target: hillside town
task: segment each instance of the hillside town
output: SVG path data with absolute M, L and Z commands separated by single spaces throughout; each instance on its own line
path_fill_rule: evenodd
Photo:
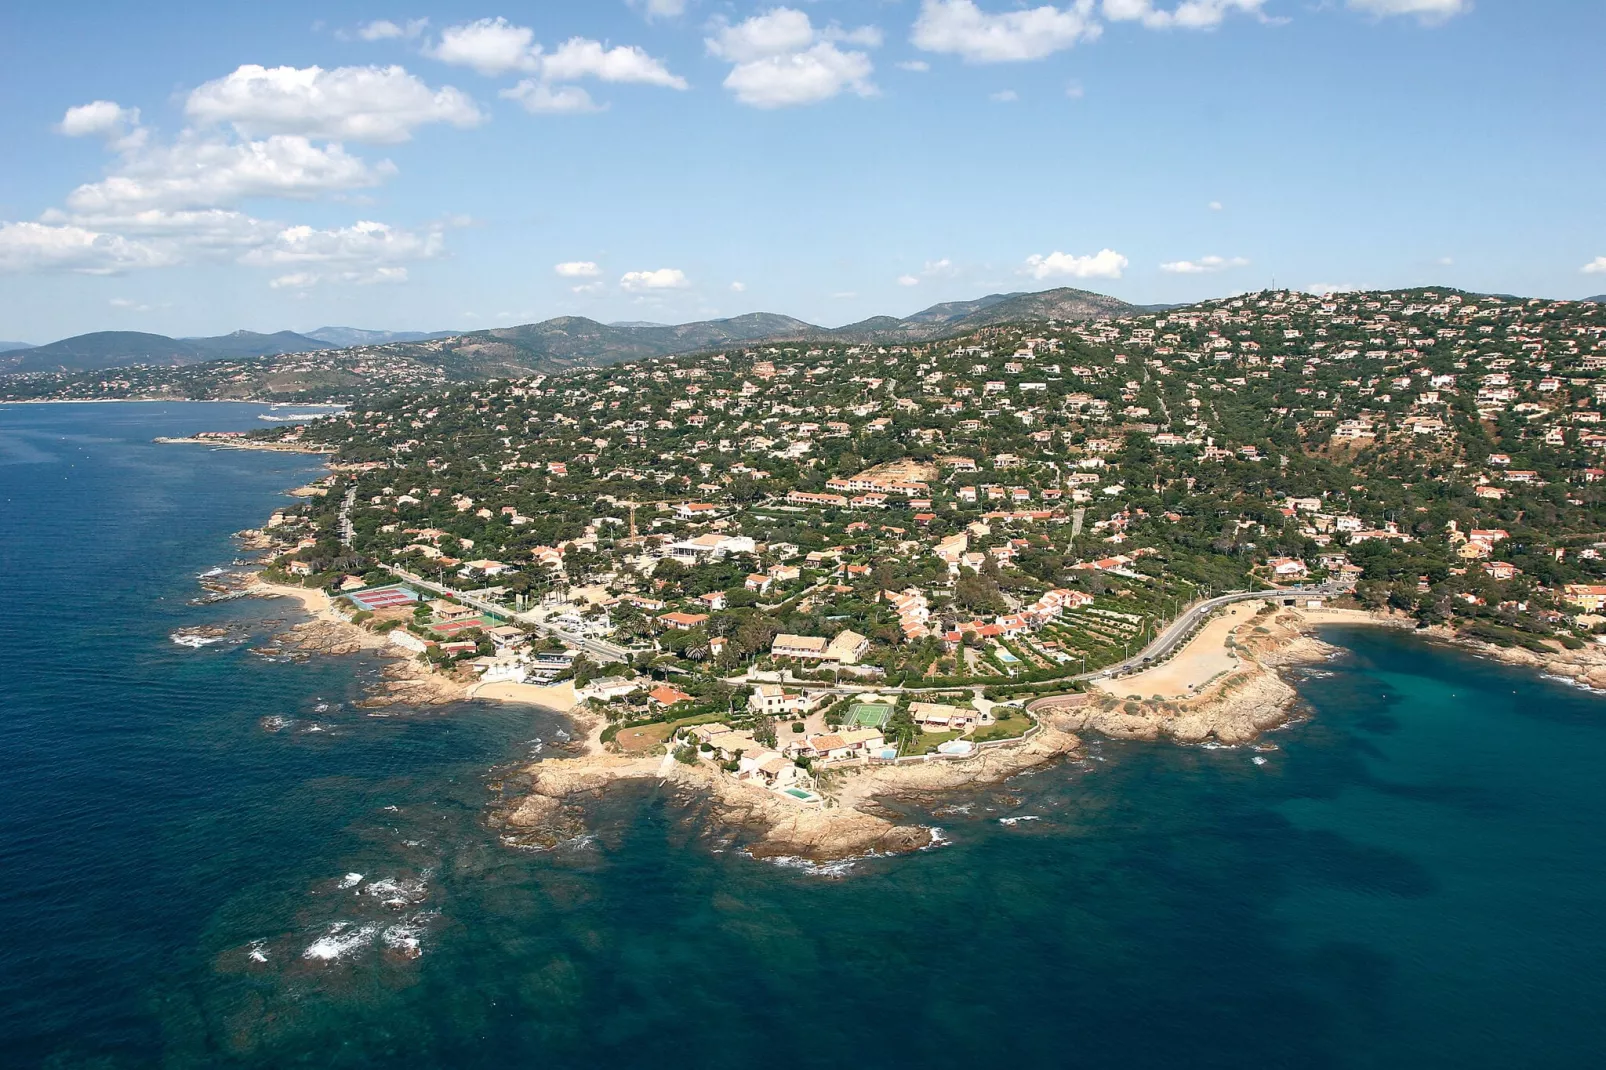
M 996 326 L 919 346 L 767 344 L 522 378 L 404 391 L 319 421 L 251 433 L 246 440 L 331 451 L 326 491 L 270 521 L 276 575 L 339 593 L 359 621 L 441 668 L 490 681 L 572 684 L 609 721 L 606 742 L 719 764 L 733 775 L 809 796 L 813 767 L 843 761 L 964 753 L 1032 731 L 1022 699 L 1072 689 L 1089 674 L 1132 658 L 1192 603 L 1228 591 L 1317 589 L 1507 647 L 1579 647 L 1606 625 L 1606 426 L 1606 317 L 1597 305 L 1421 291 L 1324 295 L 1274 291 L 1117 320 Z

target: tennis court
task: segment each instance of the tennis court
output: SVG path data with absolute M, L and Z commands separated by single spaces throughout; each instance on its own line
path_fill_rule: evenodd
M 391 585 L 350 592 L 344 596 L 360 609 L 372 611 L 406 605 L 419 601 L 419 595 L 410 588 L 400 585 Z
M 893 713 L 893 706 L 882 704 L 857 703 L 850 707 L 847 713 L 847 727 L 870 728 L 883 728 Z
M 446 622 L 433 623 L 427 626 L 438 635 L 449 637 L 470 629 L 488 629 L 496 626 L 495 622 L 483 616 L 478 616 Z

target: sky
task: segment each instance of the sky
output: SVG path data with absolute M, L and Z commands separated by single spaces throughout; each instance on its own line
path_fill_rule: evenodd
M 441 0 L 94 3 L 10 4 L 0 14 L 0 136 L 11 147 L 0 173 L 0 339 L 39 342 L 101 329 L 193 335 L 342 326 L 396 330 L 474 330 L 564 316 L 675 322 L 770 310 L 830 326 L 990 293 L 1076 286 L 1140 303 L 1181 302 L 1275 286 L 1315 290 L 1433 285 L 1566 299 L 1606 293 L 1606 207 L 1603 203 L 1606 5 L 1594 0 L 996 0 L 559 0 L 496 4 Z

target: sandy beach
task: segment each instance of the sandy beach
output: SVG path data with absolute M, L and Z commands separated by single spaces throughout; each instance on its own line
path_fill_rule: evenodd
M 1227 607 L 1209 620 L 1185 646 L 1167 661 L 1136 675 L 1096 682 L 1095 686 L 1106 693 L 1122 697 L 1135 694 L 1147 698 L 1158 696 L 1166 700 L 1185 698 L 1197 694 L 1212 681 L 1239 668 L 1240 660 L 1225 642 L 1242 624 L 1253 617 L 1258 606 L 1246 603 L 1238 603 Z

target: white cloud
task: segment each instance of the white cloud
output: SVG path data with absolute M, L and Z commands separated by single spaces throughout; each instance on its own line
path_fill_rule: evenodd
M 511 24 L 503 17 L 481 19 L 471 23 L 446 28 L 437 42 L 425 49 L 426 55 L 445 63 L 469 67 L 484 75 L 493 76 L 517 70 L 535 70 L 539 48 L 534 44 L 534 33 L 532 29 Z
M 713 37 L 704 40 L 710 54 L 738 64 L 805 49 L 815 42 L 815 32 L 808 15 L 795 9 L 780 7 L 737 24 L 718 24 Z
M 1601 256 L 1596 258 L 1581 269 L 1583 273 L 1590 274 L 1597 274 L 1606 273 L 1606 256 Z
M 590 77 L 606 82 L 644 84 L 684 90 L 688 88 L 687 80 L 673 74 L 660 62 L 638 47 L 617 46 L 606 50 L 599 42 L 574 36 L 553 52 L 540 58 L 540 71 L 543 78 L 553 82 L 568 82 Z
M 66 271 L 94 275 L 114 275 L 133 269 L 166 266 L 177 261 L 175 253 L 164 247 L 74 225 L 53 225 L 31 222 L 0 222 L 0 272 Z
M 443 250 L 443 240 L 439 231 L 413 232 L 370 221 L 360 221 L 350 227 L 331 229 L 318 229 L 303 225 L 285 228 L 266 244 L 249 252 L 240 259 L 242 263 L 253 265 L 284 265 L 318 263 L 343 263 L 363 265 L 371 271 L 401 261 L 433 258 Z
M 373 285 L 380 284 L 399 284 L 407 282 L 409 278 L 408 270 L 404 267 L 380 267 L 371 269 L 330 272 L 295 272 L 275 277 L 268 282 L 270 288 L 300 291 L 302 296 L 313 287 L 325 284 Z
M 867 48 L 880 48 L 884 42 L 884 35 L 878 26 L 868 25 L 849 30 L 832 23 L 825 28 L 820 34 L 821 39 L 835 43 Z
M 662 268 L 657 270 L 628 272 L 621 277 L 620 286 L 627 291 L 632 292 L 687 288 L 691 285 L 690 281 L 681 269 Z
M 311 198 L 326 193 L 375 186 L 395 170 L 387 160 L 373 166 L 349 154 L 338 144 L 319 147 L 300 136 L 273 136 L 263 140 L 234 143 L 189 134 L 172 145 L 143 150 L 124 159 L 114 173 L 102 181 L 81 186 L 66 199 L 74 213 L 89 215 L 120 215 L 150 209 L 187 209 L 228 205 L 249 197 Z
M 1207 204 L 1207 208 L 1211 211 L 1218 212 L 1224 210 L 1224 204 L 1220 201 L 1211 201 Z
M 143 141 L 144 132 L 140 126 L 140 112 L 138 108 L 125 108 L 112 101 L 97 100 L 87 104 L 69 108 L 57 128 L 58 132 L 70 137 L 98 136 L 113 142 L 116 148 L 133 148 Z
M 563 262 L 554 266 L 555 273 L 562 277 L 573 278 L 594 278 L 601 275 L 601 269 L 597 263 L 586 261 Z
M 1100 278 L 1119 279 L 1129 262 L 1126 257 L 1113 250 L 1106 248 L 1093 255 L 1078 256 L 1057 251 L 1047 255 L 1033 255 L 1027 258 L 1024 273 L 1040 281 L 1052 278 Z
M 1352 283 L 1315 283 L 1306 287 L 1306 292 L 1319 296 L 1331 294 L 1352 292 L 1358 290 L 1358 286 Z
M 1346 0 L 1351 9 L 1381 17 L 1396 16 L 1415 16 L 1425 23 L 1439 23 L 1471 10 L 1472 0 Z
M 514 87 L 500 91 L 499 96 L 515 101 L 533 114 L 576 114 L 606 110 L 606 105 L 597 104 L 584 88 L 576 86 L 563 86 L 553 87 L 535 79 L 523 79 Z
M 414 39 L 421 35 L 430 20 L 426 18 L 407 20 L 401 23 L 383 19 L 368 22 L 358 27 L 357 36 L 362 40 L 369 42 L 394 39 Z
M 1019 101 L 1019 96 L 1017 92 L 1013 90 L 1003 90 L 989 94 L 989 100 L 995 103 L 1007 103 Z
M 230 123 L 243 137 L 285 133 L 327 140 L 393 143 L 409 140 L 415 127 L 444 121 L 460 128 L 474 127 L 486 118 L 467 95 L 449 86 L 434 91 L 400 66 L 345 67 L 326 71 L 318 66 L 265 68 L 254 63 L 192 90 L 186 102 L 186 114 L 199 124 Z
M 111 298 L 108 303 L 110 307 L 125 311 L 129 311 L 141 313 L 151 311 L 153 306 L 125 298 Z
M 1083 99 L 1085 95 L 1085 90 L 1081 83 L 1076 81 L 1069 82 L 1065 89 L 1065 94 L 1067 98 L 1075 100 Z
M 1237 12 L 1264 18 L 1262 10 L 1267 0 L 1185 0 L 1172 10 L 1156 9 L 1152 0 L 1103 0 L 1102 8 L 1104 16 L 1112 21 L 1139 21 L 1146 27 L 1154 29 L 1182 28 L 1187 29 L 1210 29 L 1219 26 L 1229 14 Z
M 747 288 L 745 283 L 739 281 L 735 281 L 730 284 L 730 288 L 732 292 L 739 293 L 745 292 Z
M 684 13 L 686 6 L 686 0 L 630 0 L 631 5 L 641 10 L 644 16 L 649 20 L 657 18 L 670 18 L 677 17 Z
M 923 280 L 933 278 L 950 278 L 958 275 L 958 269 L 948 257 L 933 261 L 928 260 L 919 272 L 900 276 L 897 280 L 898 284 L 904 286 L 915 286 L 920 284 Z
M 1209 274 L 1249 266 L 1249 260 L 1239 257 L 1227 258 L 1211 255 L 1191 261 L 1185 260 L 1163 263 L 1159 266 L 1162 271 L 1175 274 Z
M 927 72 L 931 69 L 929 63 L 919 60 L 914 60 L 910 61 L 902 61 L 895 64 L 898 68 L 906 71 L 920 73 Z
M 541 82 L 558 83 L 594 78 L 605 82 L 644 84 L 684 90 L 689 87 L 685 79 L 671 73 L 664 64 L 636 46 L 605 47 L 598 41 L 578 36 L 570 38 L 551 53 L 544 53 L 531 28 L 517 26 L 500 17 L 445 29 L 439 41 L 425 50 L 426 54 L 443 62 L 470 67 L 489 77 L 519 70 L 539 76 Z M 559 90 L 553 96 L 564 97 L 564 91 Z
M 881 43 L 880 31 L 871 26 L 848 31 L 834 25 L 817 32 L 806 13 L 783 6 L 736 24 L 719 23 L 705 43 L 710 53 L 735 65 L 723 83 L 742 103 L 763 109 L 820 102 L 848 90 L 864 98 L 878 92 L 871 78 L 874 66 L 866 52 L 838 49 L 838 43 L 873 47 Z
M 41 222 L 54 225 L 70 225 L 152 241 L 171 241 L 195 251 L 224 251 L 250 248 L 269 240 L 280 229 L 278 225 L 254 218 L 237 210 L 211 209 L 176 210 L 147 208 L 123 212 L 71 214 L 57 209 L 47 210 L 41 217 Z
M 958 55 L 968 62 L 979 63 L 1036 60 L 1098 37 L 1102 30 L 1093 13 L 1093 0 L 1075 0 L 1063 8 L 1047 5 L 1029 9 L 993 14 L 982 11 L 973 0 L 923 0 L 921 11 L 911 33 L 911 42 L 923 51 Z
M 830 43 L 822 42 L 803 52 L 786 54 L 742 64 L 734 68 L 723 84 L 744 104 L 765 109 L 819 102 L 849 90 L 862 97 L 874 96 L 877 91 L 870 79 L 874 67 L 868 57 L 861 52 L 842 52 Z

